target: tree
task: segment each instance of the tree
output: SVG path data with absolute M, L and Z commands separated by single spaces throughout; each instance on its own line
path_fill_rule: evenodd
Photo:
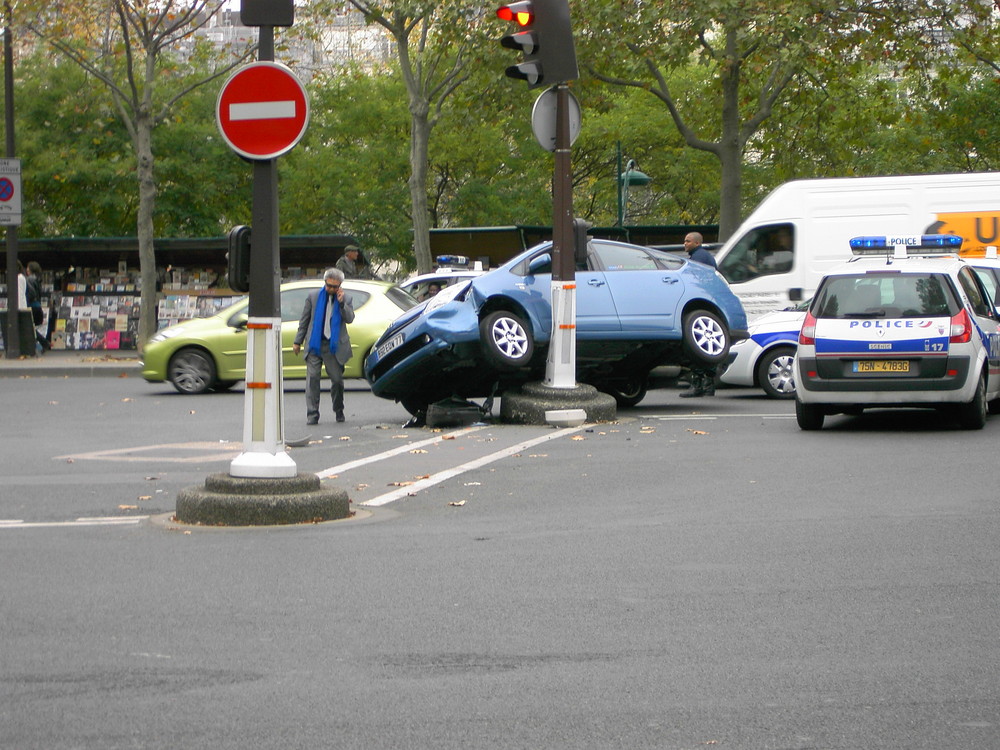
M 182 55 L 182 44 L 191 42 L 194 33 L 208 23 L 223 6 L 210 0 L 57 0 L 41 6 L 28 23 L 28 27 L 53 48 L 98 80 L 110 91 L 115 109 L 129 136 L 135 158 L 135 175 L 138 186 L 136 227 L 139 250 L 141 287 L 140 350 L 156 329 L 156 267 L 154 241 L 154 217 L 157 189 L 154 173 L 153 130 L 166 119 L 176 103 L 188 93 L 226 73 L 249 56 L 251 49 L 239 50 L 234 58 L 222 61 L 209 75 L 192 80 L 187 76 L 192 58 Z M 191 44 L 196 60 L 199 53 L 199 44 Z
M 383 27 L 395 41 L 400 74 L 405 84 L 410 118 L 409 146 L 410 162 L 409 188 L 413 231 L 413 248 L 418 271 L 430 272 L 432 265 L 429 237 L 430 222 L 428 210 L 428 157 L 431 132 L 440 119 L 445 102 L 468 77 L 469 53 L 477 10 L 461 0 L 349 0 L 350 4 L 365 16 L 366 22 Z M 340 10 L 342 3 L 334 3 L 326 7 L 327 14 Z M 322 2 L 314 10 L 320 14 Z
M 837 6 L 824 0 L 786 0 L 778 5 L 762 0 L 681 0 L 667 5 L 630 0 L 615 0 L 588 13 L 589 26 L 580 36 L 591 53 L 584 58 L 591 74 L 605 83 L 646 90 L 662 102 L 687 146 L 713 154 L 718 160 L 721 173 L 719 219 L 721 239 L 727 238 L 740 222 L 743 166 L 748 148 L 779 102 L 796 94 L 798 81 L 830 75 L 830 70 L 857 63 L 859 46 L 870 42 L 869 30 L 888 29 L 893 21 L 906 24 L 898 8 L 891 13 L 881 11 L 878 0 L 863 7 Z M 690 65 L 702 66 L 712 75 L 707 86 L 688 86 L 676 76 Z M 715 112 L 714 119 L 697 127 L 697 112 Z

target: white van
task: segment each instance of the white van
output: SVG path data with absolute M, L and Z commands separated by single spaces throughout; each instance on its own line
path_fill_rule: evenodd
M 718 268 L 741 300 L 750 320 L 810 297 L 828 269 L 851 258 L 849 239 L 862 235 L 956 234 L 964 238 L 961 256 L 983 256 L 986 246 L 1000 244 L 1000 172 L 801 180 L 784 183 L 768 195 L 716 254 Z

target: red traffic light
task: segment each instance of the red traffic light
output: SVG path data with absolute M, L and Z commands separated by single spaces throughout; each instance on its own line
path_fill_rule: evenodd
M 523 28 L 532 24 L 534 20 L 534 14 L 532 3 L 528 0 L 523 0 L 499 8 L 496 13 L 498 18 L 516 23 Z

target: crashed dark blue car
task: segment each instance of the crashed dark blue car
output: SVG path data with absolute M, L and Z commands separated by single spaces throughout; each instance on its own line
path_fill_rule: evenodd
M 508 387 L 543 378 L 552 323 L 551 298 L 552 244 L 545 241 L 503 265 L 476 278 L 453 285 L 398 318 L 377 341 L 365 363 L 365 375 L 375 395 L 398 401 L 414 416 L 422 415 L 429 404 L 454 397 L 466 399 L 501 395 Z M 741 303 L 716 270 L 670 253 L 603 239 L 590 239 L 585 257 L 576 259 L 577 379 L 614 396 L 622 407 L 637 404 L 646 393 L 650 371 L 662 365 L 714 365 L 726 361 L 732 341 L 747 337 L 747 320 Z

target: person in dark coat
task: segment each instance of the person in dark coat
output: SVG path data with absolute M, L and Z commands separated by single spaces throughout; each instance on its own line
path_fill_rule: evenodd
M 690 384 L 688 388 L 678 395 L 684 398 L 710 396 L 715 396 L 715 388 L 716 368 L 712 366 L 692 366 L 690 370 Z M 690 260 L 709 266 L 713 269 L 717 268 L 715 258 L 703 245 L 703 236 L 697 232 L 690 232 L 685 236 L 684 246 L 688 253 Z
M 293 351 L 297 356 L 305 343 L 307 422 L 308 426 L 318 424 L 319 418 L 320 384 L 323 366 L 331 382 L 331 395 L 337 422 L 345 422 L 343 373 L 345 365 L 353 355 L 347 325 L 355 320 L 355 312 L 343 288 L 344 273 L 336 268 L 329 268 L 324 273 L 324 287 L 311 292 L 307 297 L 293 344 Z

